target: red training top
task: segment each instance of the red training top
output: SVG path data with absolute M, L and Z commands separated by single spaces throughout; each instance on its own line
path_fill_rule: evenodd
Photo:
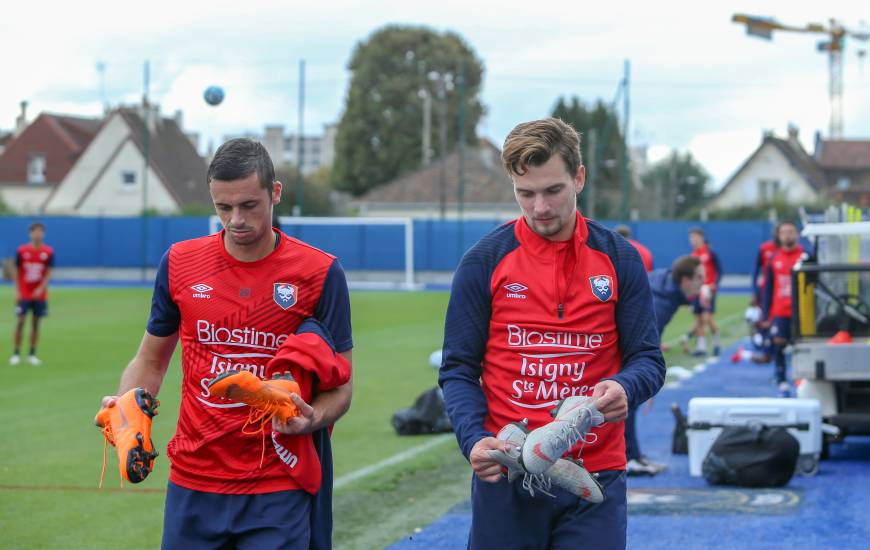
M 657 392 L 663 380 L 664 364 L 659 348 L 648 280 L 638 253 L 624 239 L 576 213 L 574 233 L 569 241 L 553 242 L 535 233 L 521 217 L 486 236 L 465 255 L 454 277 L 445 327 L 444 356 L 439 378 L 453 426 L 465 455 L 480 438 L 496 433 L 506 424 L 528 418 L 530 430 L 552 421 L 549 411 L 567 396 L 590 396 L 596 383 L 609 378 L 623 385 L 631 406 L 641 403 Z M 622 421 L 595 427 L 588 443 L 575 445 L 570 454 L 581 454 L 588 471 L 625 469 L 626 459 Z
M 266 425 L 266 446 L 262 468 L 263 434 L 242 432 L 250 410 L 245 404 L 209 396 L 208 381 L 228 370 L 247 370 L 264 379 L 288 367 L 286 362 L 277 366 L 273 360 L 289 342 L 298 351 L 317 343 L 293 337 L 302 323 L 309 318 L 317 319 L 333 339 L 335 352 L 352 349 L 348 292 L 343 272 L 335 257 L 280 232 L 278 244 L 268 256 L 253 262 L 238 261 L 225 250 L 222 233 L 174 244 L 160 262 L 147 331 L 155 336 L 167 336 L 179 331 L 182 352 L 182 391 L 177 430 L 166 448 L 171 462 L 170 481 L 192 490 L 225 494 L 253 494 L 295 489 L 316 490 L 320 482 L 320 465 L 308 442 L 310 434 L 287 437 L 306 440 L 289 444 L 285 438 L 270 439 L 270 425 Z M 314 374 L 290 368 L 301 388 L 301 396 L 309 403 L 315 393 Z M 330 387 L 322 377 L 316 388 L 323 391 L 347 381 L 331 376 Z M 313 357 L 310 352 L 305 360 L 290 361 L 304 368 Z M 255 432 L 259 426 L 247 426 L 246 431 Z
M 792 270 L 794 266 L 800 259 L 804 252 L 802 245 L 798 245 L 793 249 L 789 251 L 780 248 L 770 259 L 767 272 L 769 280 L 773 282 L 768 318 L 777 317 L 792 317 Z
M 50 268 L 54 267 L 54 252 L 50 246 L 43 244 L 38 248 L 29 243 L 18 246 L 16 258 L 18 287 L 18 300 L 36 300 L 43 301 L 47 299 L 47 290 L 39 296 L 35 296 L 33 292 L 44 280 Z
M 628 239 L 629 243 L 633 245 L 637 250 L 640 255 L 644 265 L 645 269 L 648 273 L 653 270 L 653 256 L 650 250 L 646 247 L 640 243 L 632 239 Z
M 716 286 L 718 283 L 720 276 L 719 261 L 717 255 L 710 249 L 709 245 L 705 244 L 700 247 L 692 251 L 691 255 L 699 258 L 705 270 L 705 284 L 709 286 L 712 290 L 716 290 Z

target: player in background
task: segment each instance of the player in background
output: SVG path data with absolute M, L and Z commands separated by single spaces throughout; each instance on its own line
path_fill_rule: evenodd
M 628 476 L 649 475 L 656 475 L 665 469 L 664 465 L 653 462 L 641 453 L 637 430 L 636 416 L 638 407 L 634 407 L 629 412 L 625 422 L 626 457 L 627 457 L 626 471 Z M 632 238 L 632 231 L 627 225 L 621 224 L 614 228 L 614 231 L 624 237 L 639 253 L 648 274 L 653 270 L 653 255 L 649 249 Z M 662 351 L 666 351 L 663 346 Z
M 765 289 L 767 267 L 771 258 L 779 248 L 779 244 L 777 236 L 778 230 L 778 225 L 774 230 L 773 238 L 762 243 L 759 247 L 753 270 L 752 279 L 753 294 L 746 316 L 747 320 L 753 329 L 752 342 L 758 351 L 751 356 L 752 361 L 759 363 L 768 363 L 772 354 L 772 348 L 770 341 L 769 329 L 762 328 L 758 325 L 762 314 L 761 310 Z
M 249 406 L 209 394 L 209 382 L 227 371 L 247 370 L 268 383 L 273 374 L 283 374 L 285 364 L 276 371 L 274 363 L 298 333 L 315 334 L 323 344 L 322 356 L 340 354 L 350 363 L 352 348 L 349 296 L 344 273 L 336 258 L 272 228 L 274 206 L 281 201 L 282 184 L 275 180 L 273 163 L 263 145 L 251 139 L 232 139 L 218 148 L 207 172 L 209 190 L 224 229 L 219 233 L 172 245 L 160 262 L 154 288 L 150 317 L 137 354 L 123 372 L 116 396 L 103 397 L 104 408 L 130 389 L 140 387 L 157 396 L 177 344 L 181 341 L 181 404 L 175 434 L 167 446 L 170 467 L 164 514 L 163 548 L 189 550 L 193 548 L 331 548 L 332 465 L 329 430 L 351 405 L 351 375 L 329 386 L 326 379 L 292 365 L 288 369 L 301 388 L 302 395 L 291 394 L 300 414 L 283 425 L 273 418 L 264 435 L 248 424 Z
M 17 320 L 14 335 L 14 344 L 13 353 L 9 360 L 10 365 L 18 365 L 21 361 L 20 349 L 24 326 L 29 311 L 32 319 L 31 325 L 30 346 L 27 361 L 34 366 L 42 364 L 36 355 L 39 335 L 39 325 L 42 318 L 47 315 L 47 291 L 54 262 L 54 250 L 44 243 L 45 227 L 41 222 L 34 222 L 29 227 L 30 242 L 20 245 L 17 250 L 13 275 L 13 284 L 16 288 L 16 312 Z
M 718 256 L 712 249 L 706 239 L 704 230 L 700 228 L 694 228 L 689 231 L 689 239 L 692 250 L 692 255 L 699 258 L 705 270 L 705 283 L 693 305 L 693 312 L 695 316 L 695 322 L 692 330 L 683 340 L 684 351 L 688 352 L 688 336 L 693 335 L 697 338 L 696 348 L 692 355 L 701 356 L 707 356 L 707 343 L 705 334 L 709 330 L 713 344 L 712 354 L 718 357 L 720 350 L 719 331 L 714 319 L 718 286 L 722 276 L 722 270 Z
M 798 241 L 799 237 L 796 224 L 792 222 L 782 222 L 777 228 L 778 251 L 770 257 L 765 277 L 765 292 L 762 303 L 763 319 L 761 325 L 765 328 L 769 328 L 773 346 L 775 365 L 775 377 L 780 395 L 787 396 L 791 394 L 791 387 L 786 378 L 786 361 L 784 351 L 791 339 L 792 293 L 792 268 L 803 258 L 804 250 Z
M 622 236 L 637 250 L 640 255 L 647 273 L 652 272 L 654 263 L 652 253 L 648 248 L 632 238 L 632 234 L 631 230 L 627 225 L 621 224 L 614 228 L 614 231 Z
M 685 255 L 676 259 L 669 268 L 653 270 L 648 276 L 653 298 L 653 308 L 660 337 L 663 335 L 665 328 L 681 305 L 690 305 L 696 298 L 705 279 L 704 269 L 699 258 L 691 255 Z M 635 420 L 630 413 L 626 421 L 627 471 L 629 475 L 656 475 L 665 469 L 664 465 L 655 463 L 642 455 L 636 435 Z M 628 434 L 634 435 L 633 440 Z

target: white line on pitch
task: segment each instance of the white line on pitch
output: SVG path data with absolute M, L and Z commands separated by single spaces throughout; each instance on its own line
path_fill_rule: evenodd
M 334 487 L 336 489 L 340 488 L 352 482 L 370 475 L 398 463 L 405 461 L 440 444 L 447 440 L 455 438 L 452 433 L 437 436 L 424 443 L 401 452 L 376 463 L 351 472 L 342 476 L 335 480 Z

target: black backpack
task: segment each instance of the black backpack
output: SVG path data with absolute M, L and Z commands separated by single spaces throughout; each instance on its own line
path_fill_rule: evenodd
M 677 403 L 671 403 L 671 410 L 675 420 L 674 429 L 672 435 L 672 454 L 688 454 L 688 440 L 687 435 L 688 423 L 685 416 Z
M 787 485 L 795 471 L 800 449 L 799 442 L 782 426 L 773 427 L 762 424 L 754 425 L 726 425 L 714 442 L 702 464 L 702 474 L 709 483 L 716 485 L 733 485 L 745 487 L 777 487 Z
M 440 388 L 434 387 L 422 393 L 416 400 L 412 407 L 399 410 L 392 417 L 391 422 L 398 435 L 413 435 L 446 432 L 452 431 L 451 423 L 447 415 L 442 392 Z

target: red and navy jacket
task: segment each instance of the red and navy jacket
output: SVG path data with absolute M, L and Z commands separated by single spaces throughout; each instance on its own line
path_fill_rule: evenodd
M 331 462 L 312 450 L 325 440 L 322 434 L 266 437 L 267 449 L 260 467 L 263 437 L 249 426 L 243 434 L 250 407 L 210 395 L 207 382 L 228 370 L 247 370 L 264 379 L 289 369 L 299 382 L 303 399 L 309 402 L 315 394 L 346 382 L 351 373 L 339 373 L 332 367 L 350 367 L 337 364 L 333 353 L 352 349 L 348 288 L 340 265 L 333 256 L 281 233 L 276 248 L 268 256 L 253 262 L 240 262 L 225 250 L 222 233 L 174 244 L 164 256 L 158 268 L 147 331 L 154 336 L 168 336 L 178 331 L 182 348 L 181 402 L 176 433 L 166 447 L 171 464 L 169 480 L 191 490 L 225 494 L 251 494 L 300 489 L 315 493 L 324 479 L 331 483 Z M 319 323 L 305 322 L 314 317 Z
M 681 305 L 688 305 L 690 302 L 674 279 L 672 271 L 669 267 L 648 272 L 648 278 L 653 298 L 653 305 L 658 333 L 662 336 L 665 328 Z
M 770 259 L 778 250 L 778 246 L 774 240 L 769 240 L 762 243 L 759 248 L 752 276 L 752 284 L 754 293 L 758 304 L 761 304 L 764 296 L 765 285 L 767 269 Z
M 804 254 L 804 249 L 799 243 L 791 251 L 780 248 L 770 257 L 766 271 L 764 293 L 762 303 L 763 315 L 765 319 L 771 319 L 775 317 L 792 317 L 792 270 Z
M 646 271 L 651 272 L 654 266 L 653 256 L 650 250 L 646 247 L 640 243 L 632 239 L 627 239 L 631 245 L 635 247 L 640 255 Z
M 486 236 L 466 253 L 455 273 L 446 318 L 442 363 L 439 378 L 454 431 L 466 458 L 477 441 L 493 434 L 508 423 L 527 418 L 532 430 L 552 420 L 549 412 L 561 399 L 574 395 L 591 395 L 596 384 L 605 378 L 617 381 L 625 390 L 631 408 L 654 396 L 663 385 L 665 368 L 659 345 L 647 275 L 638 252 L 623 237 L 577 214 L 574 234 L 568 242 L 552 242 L 531 231 L 523 218 L 507 223 Z M 598 437 L 583 447 L 583 460 L 588 470 L 625 469 L 623 423 L 607 423 L 593 430 Z M 581 445 L 569 451 L 576 456 Z
M 705 280 L 704 284 L 708 285 L 713 291 L 717 290 L 720 281 L 722 277 L 722 268 L 717 254 L 712 250 L 708 244 L 705 244 L 700 247 L 692 251 L 691 255 L 699 258 L 705 269 Z

